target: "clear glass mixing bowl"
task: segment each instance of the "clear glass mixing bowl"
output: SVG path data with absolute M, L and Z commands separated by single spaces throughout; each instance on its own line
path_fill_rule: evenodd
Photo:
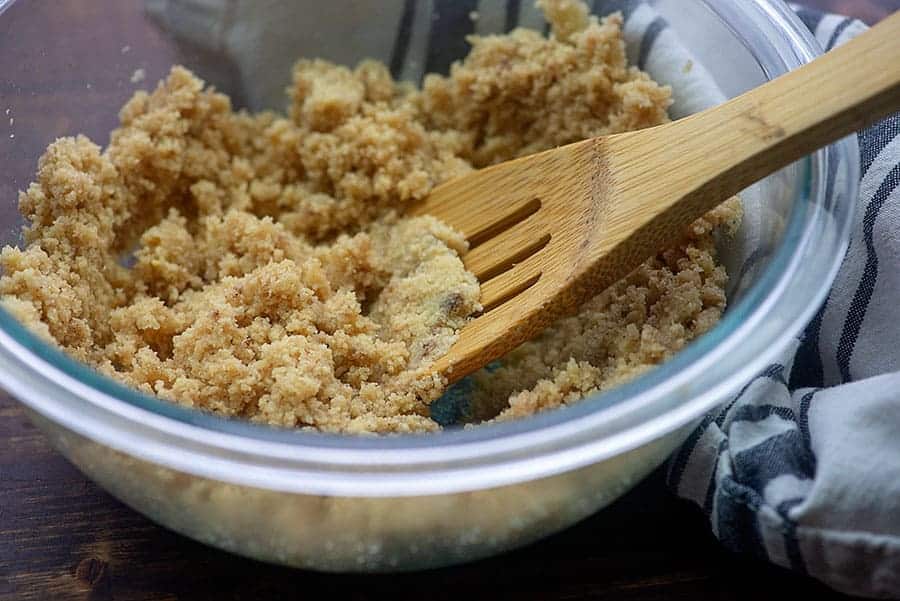
M 612 501 L 655 467 L 685 438 L 700 415 L 721 403 L 786 347 L 823 299 L 844 252 L 858 172 L 857 147 L 851 137 L 771 177 L 745 195 L 763 200 L 753 219 L 759 239 L 751 245 L 733 242 L 724 249 L 733 273 L 729 309 L 719 325 L 666 364 L 631 383 L 570 407 L 516 422 L 429 435 L 358 438 L 277 430 L 189 411 L 130 391 L 41 343 L 7 314 L 0 311 L 0 383 L 23 403 L 56 447 L 85 473 L 129 505 L 158 522 L 206 543 L 265 560 L 325 570 L 385 571 L 443 565 L 484 556 L 528 542 L 569 525 Z M 367 55 L 391 63 L 393 47 L 371 31 L 349 26 L 370 10 L 396 25 L 408 11 L 438 6 L 430 27 L 459 27 L 460 6 L 490 15 L 506 8 L 489 1 L 304 2 L 307 18 L 293 24 L 292 35 L 261 43 L 291 2 L 218 2 L 214 0 L 181 0 L 182 15 L 164 0 L 94 0 L 78 3 L 0 1 L 0 243 L 17 245 L 22 222 L 16 211 L 16 192 L 30 182 L 41 150 L 56 137 L 82 132 L 103 143 L 116 123 L 116 112 L 142 78 L 155 83 L 174 62 L 184 63 L 252 109 L 265 105 L 287 81 L 290 63 L 300 55 L 315 55 L 351 63 Z M 785 4 L 776 0 L 658 0 L 650 2 L 729 97 L 813 59 L 821 50 Z M 228 26 L 260 41 L 221 61 L 222 29 L 188 40 L 179 25 L 228 4 Z M 458 43 L 436 55 L 444 66 L 466 49 Z M 407 45 L 413 61 L 427 49 L 413 32 Z M 597 10 L 635 6 L 633 1 L 600 1 Z M 243 22 L 241 5 L 269 18 Z M 167 28 L 148 18 L 147 10 L 169 16 Z M 240 76 L 266 83 L 243 87 Z

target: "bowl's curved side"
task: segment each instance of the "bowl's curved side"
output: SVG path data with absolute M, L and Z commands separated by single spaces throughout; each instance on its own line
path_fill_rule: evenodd
M 642 447 L 606 461 L 552 477 L 482 490 L 440 495 L 389 497 L 343 497 L 286 493 L 202 478 L 129 456 L 72 432 L 30 411 L 31 420 L 45 433 L 55 448 L 89 477 L 121 501 L 160 524 L 193 539 L 230 552 L 268 562 L 328 572 L 392 572 L 441 567 L 470 561 L 513 549 L 555 533 L 613 502 L 658 466 L 686 437 L 690 428 L 683 428 Z
M 724 323 L 673 361 L 632 384 L 569 408 L 513 423 L 425 437 L 353 439 L 284 432 L 214 418 L 139 395 L 84 369 L 26 332 L 0 310 L 0 370 L 6 386 L 30 407 L 57 447 L 81 469 L 127 503 L 167 526 L 208 543 L 263 559 L 326 569 L 389 569 L 451 563 L 513 547 L 563 527 L 606 504 L 658 464 L 682 440 L 686 425 L 719 403 L 787 346 L 824 297 L 826 284 L 833 279 L 846 244 L 858 169 L 855 141 L 850 138 L 835 146 L 835 160 L 820 152 L 808 163 L 813 168 L 781 252 L 771 265 L 752 303 L 738 303 Z M 816 49 L 785 5 L 777 0 L 715 0 L 727 19 L 746 19 L 744 27 L 765 29 L 773 38 L 771 50 L 786 68 L 814 57 Z M 330 565 L 309 563 L 327 551 L 326 543 L 333 538 L 342 545 Z M 845 178 L 827 196 L 825 179 L 832 159 Z M 503 525 L 503 534 L 487 534 L 500 512 L 517 523 Z M 360 544 L 383 545 L 370 564 L 358 549 Z M 370 531 L 369 539 L 353 534 L 348 514 Z M 435 551 L 412 553 L 418 541 L 433 540 Z M 286 529 L 281 517 L 296 520 Z M 440 539 L 429 539 L 430 532 L 442 532 Z

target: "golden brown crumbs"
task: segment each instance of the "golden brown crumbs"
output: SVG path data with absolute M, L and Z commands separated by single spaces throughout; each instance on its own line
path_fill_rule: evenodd
M 299 60 L 294 68 L 288 115 L 233 111 L 228 98 L 210 89 L 186 69 L 176 66 L 153 93 L 138 92 L 125 106 L 105 151 L 83 136 L 56 140 L 41 158 L 36 180 L 20 197 L 20 211 L 29 221 L 24 249 L 5 247 L 0 255 L 2 305 L 41 336 L 100 370 L 145 392 L 189 406 L 276 425 L 355 433 L 425 431 L 440 428 L 429 416 L 429 403 L 442 393 L 446 384 L 429 366 L 450 347 L 467 318 L 479 310 L 477 282 L 459 260 L 468 247 L 460 235 L 433 218 L 404 218 L 404 209 L 441 182 L 480 167 L 588 137 L 642 128 L 666 122 L 671 91 L 626 62 L 618 13 L 598 21 L 579 0 L 539 0 L 552 28 L 550 38 L 522 28 L 505 35 L 470 38 L 473 50 L 446 75 L 427 75 L 421 90 L 394 81 L 384 65 L 368 60 L 353 69 L 319 60 Z M 663 361 L 716 323 L 724 307 L 725 270 L 716 261 L 713 231 L 736 226 L 741 206 L 733 200 L 695 223 L 680 246 L 662 252 L 618 284 L 507 357 L 498 371 L 477 373 L 468 421 L 512 419 L 572 402 L 625 381 Z

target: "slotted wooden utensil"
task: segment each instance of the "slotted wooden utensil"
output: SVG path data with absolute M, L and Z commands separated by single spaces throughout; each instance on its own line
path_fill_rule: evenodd
M 436 216 L 466 235 L 471 247 L 463 261 L 481 282 L 483 312 L 461 330 L 459 339 L 435 365 L 452 383 L 537 335 L 546 326 L 632 271 L 654 253 L 677 242 L 694 220 L 756 181 L 838 139 L 900 108 L 900 11 L 858 38 L 798 69 L 719 106 L 672 123 L 635 132 L 590 139 L 489 167 L 440 185 L 411 212 Z

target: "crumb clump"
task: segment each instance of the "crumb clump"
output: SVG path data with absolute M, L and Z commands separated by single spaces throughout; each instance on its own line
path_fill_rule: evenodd
M 428 366 L 451 346 L 460 328 L 480 309 L 478 283 L 459 260 L 468 248 L 461 235 L 431 217 L 404 218 L 404 209 L 442 182 L 484 166 L 592 136 L 638 129 L 666 122 L 671 92 L 626 62 L 618 13 L 598 21 L 576 0 L 540 0 L 552 28 L 549 38 L 522 28 L 505 35 L 471 37 L 472 51 L 446 75 L 427 75 L 420 90 L 393 80 L 385 65 L 366 60 L 353 69 L 319 60 L 299 60 L 294 67 L 288 114 L 234 112 L 228 99 L 179 66 L 151 93 L 140 91 L 121 109 L 119 125 L 104 150 L 83 136 L 59 139 L 41 157 L 36 180 L 20 197 L 20 210 L 28 220 L 24 249 L 5 247 L 0 254 L 2 305 L 35 332 L 96 369 L 150 394 L 191 407 L 276 425 L 353 433 L 428 431 L 440 428 L 429 416 L 429 404 L 444 391 L 445 381 Z M 736 226 L 741 207 L 732 200 L 694 224 L 681 245 L 658 254 L 618 284 L 507 357 L 496 371 L 477 373 L 467 421 L 512 419 L 577 401 L 593 391 L 610 388 L 665 360 L 716 323 L 724 307 L 726 273 L 716 260 L 713 232 Z

